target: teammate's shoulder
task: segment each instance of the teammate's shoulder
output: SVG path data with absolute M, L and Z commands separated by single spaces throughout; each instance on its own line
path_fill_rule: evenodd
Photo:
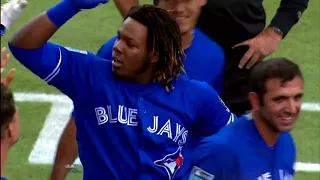
M 220 129 L 221 130 L 214 135 L 216 135 L 215 138 L 218 139 L 219 139 L 220 143 L 226 143 L 225 146 L 231 147 L 236 147 L 242 142 L 243 142 L 246 137 L 245 135 L 244 137 L 243 131 L 245 131 L 249 127 L 245 124 L 249 124 L 247 122 L 243 121 L 239 120 L 241 121 L 236 121 L 227 125 Z
M 216 42 L 213 40 L 199 29 L 197 28 L 195 28 L 194 31 L 195 35 L 194 36 L 197 41 L 195 42 L 198 42 L 202 44 L 204 50 L 211 49 L 212 52 L 212 48 L 213 48 L 215 52 L 223 52 L 223 50 L 221 46 Z
M 236 149 L 233 146 L 234 144 L 232 140 L 232 134 L 229 132 L 226 131 L 222 133 L 218 133 L 204 138 L 200 141 L 200 146 L 207 149 L 207 150 L 212 152 L 213 153 L 217 153 L 217 151 L 225 153 L 234 153 L 232 149 Z
M 187 83 L 187 87 L 186 90 L 192 92 L 192 94 L 197 95 L 204 96 L 208 95 L 213 96 L 218 96 L 217 92 L 215 91 L 213 87 L 206 82 L 193 79 L 189 79 Z
M 205 81 L 201 81 L 194 79 L 188 79 L 189 86 L 191 86 L 193 88 L 199 88 L 200 90 L 204 90 L 209 91 L 214 90 L 211 85 L 210 85 L 206 82 Z
M 112 47 L 116 41 L 118 37 L 119 36 L 115 36 L 111 38 L 100 47 L 103 48 L 107 48 L 108 46 L 108 49 L 111 45 Z

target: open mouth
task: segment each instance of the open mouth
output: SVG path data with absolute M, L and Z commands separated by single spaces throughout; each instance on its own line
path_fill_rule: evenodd
M 185 16 L 178 16 L 173 18 L 178 22 L 182 21 L 188 18 Z
M 115 57 L 112 57 L 112 63 L 113 67 L 119 68 L 121 65 L 122 64 L 120 60 Z
M 285 124 L 292 124 L 294 121 L 294 117 L 279 117 L 282 123 Z

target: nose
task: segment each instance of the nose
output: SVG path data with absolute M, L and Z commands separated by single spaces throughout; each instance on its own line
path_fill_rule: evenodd
M 170 9 L 169 7 L 171 13 L 175 13 L 177 15 L 178 13 L 178 15 L 184 11 L 185 7 L 185 3 L 181 2 L 179 2 L 171 1 L 170 3 L 169 1 L 169 5 Z
M 122 53 L 122 46 L 121 48 L 122 44 L 122 41 L 121 40 L 117 40 L 114 45 L 113 48 L 114 51 L 118 53 Z
M 178 14 L 183 12 L 185 8 L 184 3 L 178 3 L 174 6 L 176 7 L 174 8 L 176 13 L 178 13 Z
M 293 114 L 297 113 L 301 105 L 301 102 L 300 101 L 298 102 L 293 99 L 291 100 L 289 100 L 286 108 L 286 112 L 289 114 Z

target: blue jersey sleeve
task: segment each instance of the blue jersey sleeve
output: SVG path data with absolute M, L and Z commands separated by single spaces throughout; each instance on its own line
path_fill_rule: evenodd
M 101 46 L 97 53 L 97 56 L 102 57 L 100 58 L 111 60 L 112 58 L 112 54 L 114 43 L 116 42 L 117 38 L 117 36 L 114 37 L 110 39 L 110 40 Z
M 64 47 L 48 42 L 41 47 L 42 48 L 32 50 L 20 48 L 15 47 L 9 44 L 9 47 L 14 57 L 27 68 L 43 80 L 49 84 L 55 87 L 72 99 L 74 101 L 79 101 L 83 99 L 85 94 L 89 92 L 85 91 L 90 88 L 90 74 L 89 70 L 94 63 L 93 60 L 100 58 L 95 58 L 94 59 L 95 55 L 86 51 L 82 51 Z
M 204 82 L 201 91 L 196 92 L 198 93 L 198 100 L 196 104 L 195 103 L 195 108 L 197 108 L 197 114 L 198 118 L 194 127 L 200 131 L 202 136 L 209 136 L 213 134 L 218 132 L 221 128 L 235 121 L 236 121 L 237 117 L 232 113 L 231 113 L 229 109 L 224 103 L 215 90 L 209 85 L 205 83 Z
M 218 136 L 214 135 L 205 138 L 201 141 L 199 145 L 194 149 L 192 157 L 192 163 L 193 169 L 190 175 L 190 179 L 195 176 L 196 170 L 198 170 L 198 172 L 202 172 L 211 176 L 214 176 L 214 180 L 239 180 L 237 169 L 238 171 L 236 157 L 232 150 L 232 148 L 228 147 L 227 142 Z

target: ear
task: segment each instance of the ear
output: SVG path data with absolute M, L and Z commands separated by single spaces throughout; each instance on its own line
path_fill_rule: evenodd
M 198 5 L 203 6 L 207 4 L 207 0 L 197 0 L 200 4 Z
M 19 133 L 19 129 L 20 123 L 18 113 L 19 115 L 19 110 L 17 106 L 15 107 L 16 109 L 16 111 L 13 118 L 9 124 L 8 127 L 8 137 L 11 138 L 16 139 L 19 135 L 20 131 Z
M 155 63 L 159 61 L 159 53 L 157 53 L 157 52 L 153 50 L 149 55 L 150 64 L 151 63 Z
M 260 107 L 260 101 L 257 93 L 253 92 L 249 92 L 248 97 L 249 100 L 253 110 L 258 110 Z
M 14 124 L 12 120 L 8 125 L 7 132 L 8 130 L 7 134 L 8 132 L 8 137 L 11 138 L 14 136 L 15 130 Z

